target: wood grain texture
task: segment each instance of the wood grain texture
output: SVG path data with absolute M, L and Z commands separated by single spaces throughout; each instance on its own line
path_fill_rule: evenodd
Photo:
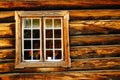
M 13 23 L 3 23 L 1 24 L 0 25 L 0 37 L 5 37 L 3 38 L 8 37 L 15 37 L 15 24 Z
M 75 46 L 70 48 L 70 57 L 73 59 L 79 59 L 94 58 L 98 58 L 113 57 L 120 57 L 120 45 L 105 45 L 107 46 L 104 45 L 102 46 Z M 15 59 L 15 50 L 13 49 L 0 49 L 0 59 Z
M 94 10 L 71 10 L 70 13 L 70 19 L 73 20 L 107 20 L 114 19 L 112 20 L 116 19 L 120 19 L 120 9 L 115 9 L 117 10 L 113 9 L 110 9 L 112 10 L 108 9 L 103 10 L 101 9 L 96 9 Z
M 13 49 L 0 49 L 0 59 L 15 59 L 15 50 Z
M 111 58 L 94 58 L 88 59 L 90 58 L 86 59 L 72 59 L 71 66 L 70 68 L 29 68 L 19 69 L 15 69 L 15 67 L 13 59 L 10 60 L 10 58 L 8 62 L 5 60 L 5 61 L 3 60 L 1 61 L 6 63 L 1 63 L 0 66 L 0 73 L 9 72 L 13 72 L 11 73 L 16 72 L 34 72 L 32 73 L 41 72 L 48 72 L 63 71 L 74 71 L 78 70 L 76 71 L 81 70 L 103 70 L 116 69 L 120 69 L 120 58 L 118 57 L 114 58 L 115 57 Z
M 98 71 L 76 71 L 62 72 L 58 72 L 46 73 L 40 74 L 42 73 L 15 73 L 1 74 L 0 77 L 1 80 L 17 80 L 15 79 L 20 80 L 118 80 L 120 79 L 119 75 L 120 77 L 120 71 L 118 70 L 102 70 Z
M 0 48 L 3 48 L 1 49 L 6 48 L 14 48 L 15 46 L 15 40 L 11 38 L 12 39 L 8 38 L 1 38 L 0 41 Z
M 78 20 L 80 21 L 75 20 L 74 21 L 70 21 L 70 35 L 79 35 L 83 34 L 81 35 L 92 34 L 119 34 L 120 32 L 120 20 L 83 20 L 85 21 L 81 20 L 82 21 Z
M 80 46 L 93 45 L 107 45 L 120 44 L 120 35 L 118 34 L 114 35 L 94 35 L 80 36 L 71 36 L 70 39 L 70 45 L 73 46 Z
M 113 1 L 115 0 L 99 0 L 101 1 L 96 0 L 90 1 L 92 0 L 84 0 L 78 1 L 80 0 L 73 0 L 75 1 L 71 0 L 59 0 L 61 1 L 53 0 L 40 0 L 42 1 L 34 0 L 36 1 L 32 0 L 28 1 L 23 0 L 15 2 L 17 0 L 13 0 L 13 1 L 6 2 L 4 1 L 0 1 L 0 9 L 9 10 L 14 10 L 19 9 L 17 10 L 24 9 L 34 9 L 32 10 L 39 9 L 76 9 L 87 8 L 91 9 L 89 8 L 118 8 L 120 5 L 120 1 L 118 0 Z
M 82 59 L 85 58 L 83 59 L 88 58 L 97 58 L 112 57 L 120 57 L 120 45 L 112 45 L 108 46 L 107 44 L 107 46 L 103 45 L 104 46 L 82 46 L 72 47 L 71 46 L 70 53 L 72 59 Z

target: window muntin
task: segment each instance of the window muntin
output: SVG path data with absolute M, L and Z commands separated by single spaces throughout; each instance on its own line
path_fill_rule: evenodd
M 62 34 L 63 36 L 62 32 L 63 34 L 62 30 L 62 26 L 63 28 L 62 23 L 62 18 L 44 18 L 44 35 L 45 33 L 44 40 L 44 45 L 45 43 L 44 47 L 44 51 L 45 61 L 59 61 L 63 60 L 63 41 L 62 43 L 63 39 Z
M 41 27 L 42 21 L 41 23 L 41 19 L 27 18 L 23 18 L 23 23 L 22 32 L 24 37 L 22 37 L 22 45 L 25 45 L 22 48 L 23 53 L 22 56 L 24 56 L 23 59 L 23 61 L 59 61 L 63 60 L 63 52 L 62 35 L 62 18 L 44 18 L 43 23 L 44 23 L 43 28 Z M 42 49 L 41 46 L 44 45 L 44 46 L 44 51 Z M 45 32 L 44 33 L 44 35 L 43 35 L 41 31 Z M 44 39 L 42 39 L 42 34 L 44 37 Z M 41 44 L 42 40 L 44 40 L 44 44 L 42 42 Z M 42 58 L 42 54 L 44 55 L 44 58 Z M 43 52 L 43 53 L 41 52 L 43 51 Z M 45 30 L 42 30 L 43 29 Z
M 42 55 L 41 40 L 41 19 L 39 18 L 23 18 L 22 21 L 22 57 L 23 55 L 22 60 L 25 61 L 41 61 L 42 59 Z

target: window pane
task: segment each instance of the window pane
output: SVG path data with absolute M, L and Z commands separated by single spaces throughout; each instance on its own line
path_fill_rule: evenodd
M 31 49 L 31 40 L 24 40 L 24 49 Z
M 61 40 L 55 40 L 55 48 L 61 48 Z
M 31 50 L 29 51 L 24 51 L 24 59 L 27 60 L 31 60 L 32 51 Z
M 56 28 L 60 28 L 61 26 L 61 19 L 54 19 L 54 27 Z
M 30 28 L 31 26 L 31 19 L 24 19 L 24 27 L 26 28 Z
M 53 51 L 51 50 L 47 50 L 46 53 L 46 60 L 52 60 L 53 58 Z
M 33 59 L 36 60 L 40 60 L 40 50 L 34 50 L 33 53 Z
M 31 30 L 24 30 L 24 38 L 31 38 Z
M 33 38 L 40 38 L 40 30 L 33 30 Z
M 53 36 L 53 30 L 46 30 L 46 38 L 52 38 Z
M 40 26 L 40 20 L 38 19 L 33 19 L 33 28 L 39 28 Z
M 46 19 L 46 28 L 52 28 L 52 19 Z
M 46 48 L 49 48 L 47 49 L 51 48 L 52 50 L 53 46 L 53 40 L 46 40 Z
M 55 36 L 53 37 L 57 38 L 61 38 L 61 29 L 56 29 L 58 30 L 54 30 L 54 34 Z
M 40 40 L 33 40 L 33 49 L 40 49 Z
M 62 55 L 61 50 L 55 50 L 55 59 L 62 59 Z

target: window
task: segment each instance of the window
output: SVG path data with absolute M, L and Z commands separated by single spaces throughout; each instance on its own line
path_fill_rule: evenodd
M 15 66 L 16 68 L 33 67 L 70 67 L 70 63 L 69 46 L 69 31 L 68 27 L 69 15 L 68 11 L 17 11 L 15 12 L 16 26 L 16 57 Z

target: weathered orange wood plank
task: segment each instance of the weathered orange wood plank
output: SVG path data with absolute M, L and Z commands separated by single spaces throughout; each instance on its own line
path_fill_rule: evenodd
M 5 37 L 3 38 L 8 37 L 15 37 L 15 24 L 13 23 L 2 23 L 4 24 L 0 24 L 0 37 Z
M 61 1 L 53 0 L 43 0 L 39 1 L 37 0 L 33 0 L 27 1 L 23 0 L 15 2 L 17 0 L 13 0 L 13 1 L 6 2 L 4 1 L 0 1 L 0 9 L 4 9 L 8 10 L 13 9 L 11 10 L 20 9 L 34 9 L 32 10 L 37 9 L 74 9 L 89 8 L 118 8 L 120 5 L 120 1 L 118 0 L 113 1 L 115 0 L 92 0 L 94 1 L 88 0 L 84 0 L 78 1 L 80 0 L 73 0 L 75 1 L 71 0 L 59 0 Z
M 0 66 L 0 73 L 7 72 L 13 72 L 11 73 L 16 72 L 35 72 L 33 73 L 38 72 L 44 72 L 59 71 L 64 71 L 68 70 L 69 71 L 73 71 L 78 70 L 76 71 L 81 70 L 94 70 L 99 69 L 100 71 L 100 69 L 104 70 L 107 69 L 105 70 L 110 69 L 120 69 L 120 58 L 118 57 L 115 58 L 115 57 L 111 58 L 98 58 L 84 59 L 73 59 L 72 58 L 71 67 L 67 69 L 65 68 L 29 68 L 19 69 L 15 69 L 14 62 L 12 62 L 13 60 L 11 62 L 11 60 L 5 63 L 1 63 Z
M 0 59 L 15 59 L 15 50 L 13 49 L 0 49 Z
M 15 40 L 11 38 L 12 39 L 6 38 L 1 38 L 0 41 L 0 48 L 14 48 L 15 46 Z
M 70 45 L 76 46 L 80 46 L 79 45 L 81 46 L 90 45 L 107 45 L 120 44 L 120 35 L 118 34 L 119 35 L 116 34 L 114 35 L 94 35 L 80 36 L 74 36 L 70 37 Z
M 108 46 L 107 44 L 107 46 L 103 45 L 104 46 L 81 46 L 71 47 L 70 52 L 71 58 L 74 59 L 90 58 L 97 58 L 112 57 L 120 57 L 120 45 L 112 45 Z
M 99 71 L 95 70 L 93 71 L 74 71 L 64 72 L 60 72 L 44 73 L 14 73 L 2 74 L 0 75 L 0 79 L 5 80 L 17 80 L 15 79 L 20 80 L 118 80 L 120 79 L 119 75 L 120 77 L 120 71 L 118 70 L 101 70 Z
M 87 34 L 114 34 L 118 33 L 116 34 L 120 33 L 120 20 L 83 20 L 85 21 L 81 20 L 82 21 L 78 20 L 79 21 L 75 20 L 74 21 L 70 21 L 70 35 L 74 35 Z

